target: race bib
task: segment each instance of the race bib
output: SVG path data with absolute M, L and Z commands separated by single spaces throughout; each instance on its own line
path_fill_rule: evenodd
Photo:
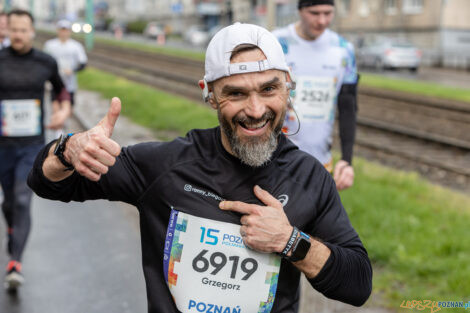
M 41 134 L 41 112 L 40 101 L 36 99 L 29 99 L 27 100 L 4 100 L 0 101 L 1 124 L 0 131 L 1 136 L 9 137 L 32 136 L 37 136 Z
M 297 79 L 297 85 L 294 105 L 301 121 L 328 121 L 334 119 L 334 107 L 336 96 L 335 78 L 318 77 L 300 76 Z
M 281 258 L 274 254 L 263 254 L 250 249 L 245 246 L 239 233 L 240 225 L 210 220 L 190 215 L 173 209 L 171 214 L 166 237 L 164 256 L 164 271 L 166 280 L 177 307 L 179 311 L 184 312 L 259 313 L 267 313 L 271 311 L 276 293 Z

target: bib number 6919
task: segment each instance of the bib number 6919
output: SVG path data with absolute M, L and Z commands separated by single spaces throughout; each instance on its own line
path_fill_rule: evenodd
M 210 265 L 214 268 L 210 273 L 212 275 L 216 275 L 219 271 L 223 269 L 227 262 L 232 262 L 232 267 L 231 271 L 230 278 L 234 279 L 236 278 L 236 274 L 240 260 L 240 256 L 231 256 L 227 257 L 224 253 L 220 252 L 215 252 L 206 258 L 205 256 L 208 250 L 204 249 L 194 258 L 192 262 L 192 266 L 194 270 L 201 273 L 205 272 L 209 269 Z M 252 258 L 246 258 L 241 261 L 240 269 L 246 274 L 242 278 L 242 280 L 248 280 L 251 275 L 255 273 L 258 267 L 258 264 L 256 260 Z

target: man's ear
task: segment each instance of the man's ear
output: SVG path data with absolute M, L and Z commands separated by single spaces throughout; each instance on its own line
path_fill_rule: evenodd
M 211 106 L 213 109 L 217 109 L 218 108 L 217 106 L 217 102 L 215 101 L 213 92 L 209 92 L 208 101 Z
M 289 70 L 290 71 L 286 72 L 286 85 L 287 89 L 291 90 L 295 90 L 296 88 L 296 82 L 294 77 L 291 71 Z
M 213 98 L 212 85 L 208 83 L 207 83 L 204 78 L 203 80 L 199 80 L 198 84 L 201 89 L 202 89 L 202 93 L 204 102 L 208 103 L 213 107 L 211 108 L 217 109 L 217 104 L 215 100 Z

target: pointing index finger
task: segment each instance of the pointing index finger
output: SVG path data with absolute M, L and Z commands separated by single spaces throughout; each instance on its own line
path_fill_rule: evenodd
M 274 197 L 267 191 L 263 189 L 257 185 L 255 185 L 254 190 L 255 195 L 259 198 L 258 199 L 262 201 L 265 205 L 273 207 L 279 209 L 283 210 L 283 206 L 279 200 Z
M 249 204 L 239 201 L 223 201 L 219 203 L 219 208 L 223 210 L 227 210 L 237 212 L 243 214 L 248 215 L 253 213 L 252 206 L 253 205 Z

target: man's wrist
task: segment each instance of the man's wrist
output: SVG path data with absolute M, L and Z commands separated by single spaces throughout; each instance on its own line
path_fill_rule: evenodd
M 351 163 L 343 159 L 342 159 L 336 163 L 335 170 L 340 171 L 341 171 L 346 168 L 348 167 L 352 167 Z
M 56 146 L 55 144 L 54 154 L 60 162 L 65 168 L 64 171 L 69 171 L 74 170 L 74 168 L 72 164 L 66 158 L 64 154 L 68 140 L 73 136 L 73 133 L 70 133 L 66 135 L 61 135 L 57 141 Z
M 42 167 L 42 171 L 45 178 L 51 182 L 55 182 L 60 181 L 72 175 L 73 171 L 65 171 L 64 166 L 54 153 L 55 145 L 56 147 L 56 142 L 53 142 L 50 147 L 47 156 L 43 162 Z
M 307 255 L 311 247 L 311 245 L 310 236 L 306 234 L 299 230 L 297 238 L 294 243 L 290 251 L 290 255 L 287 256 L 286 259 L 291 262 L 297 262 L 303 260 Z
M 352 162 L 350 161 L 345 160 L 347 159 L 341 159 L 340 161 L 344 162 L 345 163 L 344 167 L 351 166 L 352 168 Z
M 55 140 L 55 141 L 51 146 L 49 150 L 47 161 L 52 162 L 51 165 L 53 165 L 54 168 L 63 168 L 64 166 L 62 163 L 54 153 L 55 148 L 57 143 L 57 140 Z
M 306 256 L 311 247 L 310 236 L 304 233 L 294 226 L 292 230 L 291 234 L 283 250 L 278 253 L 281 257 L 291 262 L 295 262 L 303 260 Z
M 284 241 L 283 239 L 283 245 L 281 249 L 277 254 L 284 258 L 288 256 L 292 247 L 295 242 L 295 241 L 297 238 L 299 231 L 296 227 L 291 227 L 291 230 L 288 237 L 287 241 Z

